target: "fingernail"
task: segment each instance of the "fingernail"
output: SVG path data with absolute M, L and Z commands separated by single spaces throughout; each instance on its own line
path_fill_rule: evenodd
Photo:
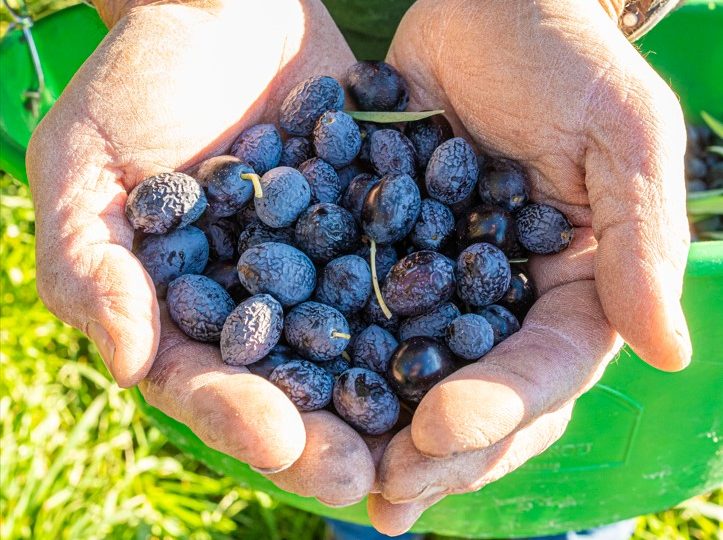
M 317 500 L 326 506 L 333 508 L 340 508 L 350 506 L 357 503 L 361 501 L 361 499 L 356 499 L 345 502 L 333 502 L 335 503 L 328 502 L 322 499 L 317 497 Z
M 282 471 L 290 467 L 294 463 L 290 463 L 276 468 L 260 468 L 249 464 L 249 468 L 254 471 L 258 473 L 263 475 L 267 475 L 277 473 Z
M 690 364 L 692 353 L 692 347 L 686 319 L 682 309 L 679 304 L 673 313 L 674 320 L 673 322 L 675 335 L 678 347 L 679 361 L 680 363 L 677 369 L 683 369 Z
M 87 333 L 96 346 L 107 368 L 114 377 L 114 364 L 115 344 L 109 333 L 98 323 L 92 320 L 88 325 L 87 329 Z

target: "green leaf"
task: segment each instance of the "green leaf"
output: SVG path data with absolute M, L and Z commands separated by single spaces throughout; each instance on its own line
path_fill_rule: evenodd
M 696 215 L 707 214 L 712 215 L 723 214 L 723 189 L 712 190 L 690 193 L 687 198 L 687 211 L 689 216 Z
M 701 115 L 706 123 L 710 128 L 718 137 L 723 138 L 723 122 L 721 122 L 705 111 L 701 111 Z
M 706 149 L 710 152 L 723 156 L 723 146 L 711 146 Z
M 699 238 L 703 240 L 723 241 L 723 231 L 706 231 L 698 234 Z
M 427 118 L 439 114 L 443 114 L 445 110 L 432 110 L 428 111 L 408 112 L 363 111 L 344 111 L 356 120 L 379 123 L 394 123 L 415 121 Z

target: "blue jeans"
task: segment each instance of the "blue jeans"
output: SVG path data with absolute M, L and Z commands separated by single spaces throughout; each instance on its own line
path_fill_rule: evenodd
M 628 540 L 634 532 L 636 520 L 631 519 L 596 528 L 575 532 L 571 532 L 548 536 L 532 537 L 526 540 Z M 334 540 L 382 540 L 392 538 L 382 534 L 370 527 L 325 518 Z M 393 537 L 397 540 L 421 540 L 423 536 L 419 534 L 407 533 L 401 536 Z

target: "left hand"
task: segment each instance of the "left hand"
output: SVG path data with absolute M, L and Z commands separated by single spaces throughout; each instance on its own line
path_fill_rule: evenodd
M 369 496 L 369 514 L 376 528 L 390 535 L 406 531 L 426 508 L 448 494 L 476 490 L 508 473 L 551 445 L 564 432 L 576 398 L 595 384 L 625 339 L 646 362 L 668 371 L 683 369 L 691 359 L 690 341 L 679 301 L 689 241 L 684 202 L 683 161 L 685 145 L 682 115 L 675 96 L 616 28 L 614 9 L 620 2 L 587 0 L 552 0 L 496 2 L 492 0 L 419 0 L 404 17 L 386 60 L 400 70 L 410 84 L 413 109 L 444 108 L 455 130 L 485 151 L 521 161 L 530 170 L 532 200 L 548 203 L 563 211 L 577 229 L 571 248 L 557 255 L 530 257 L 530 268 L 541 296 L 524 321 L 522 329 L 479 361 L 458 371 L 432 389 L 418 407 L 411 425 L 393 437 L 377 470 L 381 494 Z

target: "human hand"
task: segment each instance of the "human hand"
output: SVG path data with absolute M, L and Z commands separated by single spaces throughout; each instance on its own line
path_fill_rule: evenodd
M 223 365 L 217 348 L 189 340 L 172 324 L 156 299 L 153 283 L 131 250 L 134 233 L 123 212 L 127 195 L 144 177 L 161 172 L 185 169 L 208 156 L 224 152 L 244 127 L 277 118 L 279 105 L 293 85 L 312 74 L 340 75 L 355 59 L 321 3 L 315 0 L 275 0 L 271 3 L 219 1 L 199 2 L 99 2 L 100 13 L 112 27 L 110 33 L 76 75 L 36 131 L 29 145 L 27 168 L 36 208 L 37 268 L 39 296 L 57 316 L 90 335 L 119 386 L 139 384 L 147 401 L 188 426 L 208 444 L 265 472 L 284 470 L 269 477 L 283 488 L 335 505 L 354 503 L 367 493 L 375 475 L 370 453 L 359 436 L 341 420 L 324 411 L 301 415 L 279 389 L 245 369 Z
M 683 170 L 685 133 L 680 106 L 670 90 L 619 32 L 614 21 L 624 2 L 581 0 L 510 1 L 420 0 L 408 11 L 399 28 L 387 58 L 409 81 L 413 106 L 419 109 L 444 108 L 457 134 L 463 134 L 482 150 L 521 161 L 530 171 L 533 200 L 553 205 L 565 213 L 577 229 L 571 248 L 557 255 L 530 257 L 531 272 L 541 295 L 519 331 L 477 363 L 464 367 L 433 388 L 420 403 L 410 426 L 395 436 L 387 449 L 378 472 L 381 494 L 369 497 L 369 512 L 374 526 L 391 535 L 408 529 L 425 509 L 447 494 L 476 490 L 510 472 L 554 442 L 563 434 L 576 398 L 596 382 L 625 339 L 646 362 L 669 372 L 684 368 L 691 358 L 690 341 L 679 301 L 689 240 L 686 221 Z

